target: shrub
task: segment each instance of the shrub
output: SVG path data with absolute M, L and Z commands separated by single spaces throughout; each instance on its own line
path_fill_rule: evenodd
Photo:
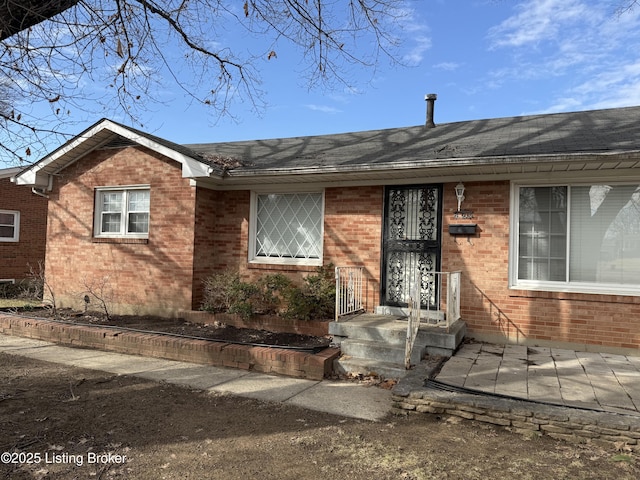
M 316 320 L 333 318 L 335 311 L 335 277 L 333 264 L 328 265 L 317 268 L 315 274 L 311 274 L 305 277 L 305 282 L 302 288 L 297 289 L 290 291 L 287 300 L 287 305 L 286 316 L 292 318 L 296 318 L 304 320 Z
M 228 270 L 223 272 L 214 274 L 205 279 L 204 284 L 202 310 L 213 312 L 228 312 L 233 303 L 240 279 L 239 273 Z
M 278 314 L 283 313 L 286 309 L 286 300 L 289 296 L 291 291 L 297 288 L 289 278 L 282 274 L 270 274 L 260 278 L 257 282 L 257 287 L 258 291 L 253 303 L 254 313 L 269 314 Z
M 7 282 L 5 283 L 0 283 L 0 298 L 7 299 L 15 299 L 19 297 L 22 292 L 22 288 L 20 284 L 16 283 L 11 283 Z
M 335 285 L 333 264 L 317 268 L 316 273 L 306 276 L 303 287 L 298 287 L 287 277 L 280 273 L 267 275 L 252 283 L 242 281 L 238 272 L 228 271 L 214 274 L 207 278 L 204 283 L 202 310 L 213 312 L 226 312 L 236 314 L 246 319 L 255 314 L 280 314 L 290 318 L 309 320 L 332 318 L 334 314 L 335 302 Z

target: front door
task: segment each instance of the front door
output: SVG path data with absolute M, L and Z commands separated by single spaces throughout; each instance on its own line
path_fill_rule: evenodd
M 439 297 L 437 277 L 427 273 L 440 270 L 442 205 L 441 207 L 442 185 L 388 186 L 385 193 L 385 216 L 384 220 L 381 295 L 383 305 L 403 307 L 408 306 L 408 297 L 413 281 L 415 269 L 419 268 L 421 272 L 421 308 L 437 308 Z

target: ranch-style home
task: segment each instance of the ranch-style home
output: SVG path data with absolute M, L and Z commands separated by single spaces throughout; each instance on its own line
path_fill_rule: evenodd
M 32 274 L 40 274 L 40 266 L 44 267 L 46 234 L 47 226 L 47 199 L 40 196 L 33 195 L 31 191 L 27 188 L 17 186 L 11 182 L 11 178 L 23 169 L 17 167 L 0 169 L 0 284 L 9 283 L 18 283 L 28 278 Z
M 248 278 L 281 271 L 297 279 L 321 265 L 362 266 L 367 283 L 363 297 L 366 311 L 407 306 L 415 271 L 460 272 L 460 314 L 470 335 L 480 340 L 554 345 L 638 354 L 640 343 L 640 107 L 467 121 L 435 125 L 429 115 L 425 125 L 381 130 L 295 138 L 182 145 L 103 119 L 16 176 L 16 182 L 48 197 L 46 275 L 60 305 L 80 308 L 87 286 L 106 288 L 118 312 L 171 314 L 200 307 L 203 280 L 212 273 L 235 268 Z M 439 301 L 438 283 L 422 275 L 422 308 Z

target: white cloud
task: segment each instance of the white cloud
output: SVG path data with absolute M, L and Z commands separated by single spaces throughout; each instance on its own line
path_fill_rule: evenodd
M 497 67 L 490 71 L 482 83 L 487 88 L 500 88 L 515 87 L 520 90 L 529 89 L 532 98 L 541 95 L 550 100 L 550 106 L 533 113 L 546 113 L 597 108 L 608 108 L 640 104 L 640 8 L 621 15 L 616 15 L 609 0 L 533 0 L 516 5 L 514 14 L 489 30 L 488 38 L 490 42 L 491 55 L 498 58 Z
M 582 23 L 589 19 L 593 20 L 596 15 L 593 9 L 588 7 L 582 2 L 578 0 L 534 0 L 521 3 L 516 7 L 517 13 L 489 31 L 489 38 L 493 47 L 519 47 L 553 40 L 561 34 L 568 28 L 577 23 Z
M 461 65 L 457 63 L 453 62 L 442 62 L 437 64 L 433 65 L 433 68 L 446 71 L 453 71 L 458 69 Z
M 415 45 L 408 53 L 403 56 L 403 62 L 411 66 L 416 66 L 420 64 L 424 58 L 425 53 L 431 48 L 432 44 L 431 38 L 424 36 L 420 36 L 414 39 Z
M 314 111 L 318 111 L 323 113 L 334 114 L 343 112 L 341 110 L 334 107 L 329 106 L 325 105 L 307 104 L 304 106 L 309 109 Z

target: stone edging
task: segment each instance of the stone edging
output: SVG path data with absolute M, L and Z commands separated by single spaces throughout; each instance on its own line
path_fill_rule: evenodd
M 546 435 L 553 438 L 579 444 L 592 443 L 607 447 L 613 446 L 620 450 L 624 448 L 636 452 L 640 452 L 640 416 L 587 410 L 542 404 L 529 401 L 428 389 L 424 387 L 424 380 L 429 377 L 429 369 L 419 368 L 395 385 L 392 393 L 394 413 L 403 414 L 436 414 L 449 415 L 504 427 L 512 431 L 527 435 Z
M 3 314 L 0 311 L 0 333 L 53 342 L 58 344 L 152 357 L 210 365 L 237 368 L 265 373 L 270 373 L 314 380 L 321 380 L 333 371 L 333 360 L 339 356 L 339 348 L 327 348 L 316 354 L 282 349 L 232 344 L 220 342 L 175 337 L 149 333 L 125 331 L 114 328 L 90 327 L 56 322 L 42 319 Z

